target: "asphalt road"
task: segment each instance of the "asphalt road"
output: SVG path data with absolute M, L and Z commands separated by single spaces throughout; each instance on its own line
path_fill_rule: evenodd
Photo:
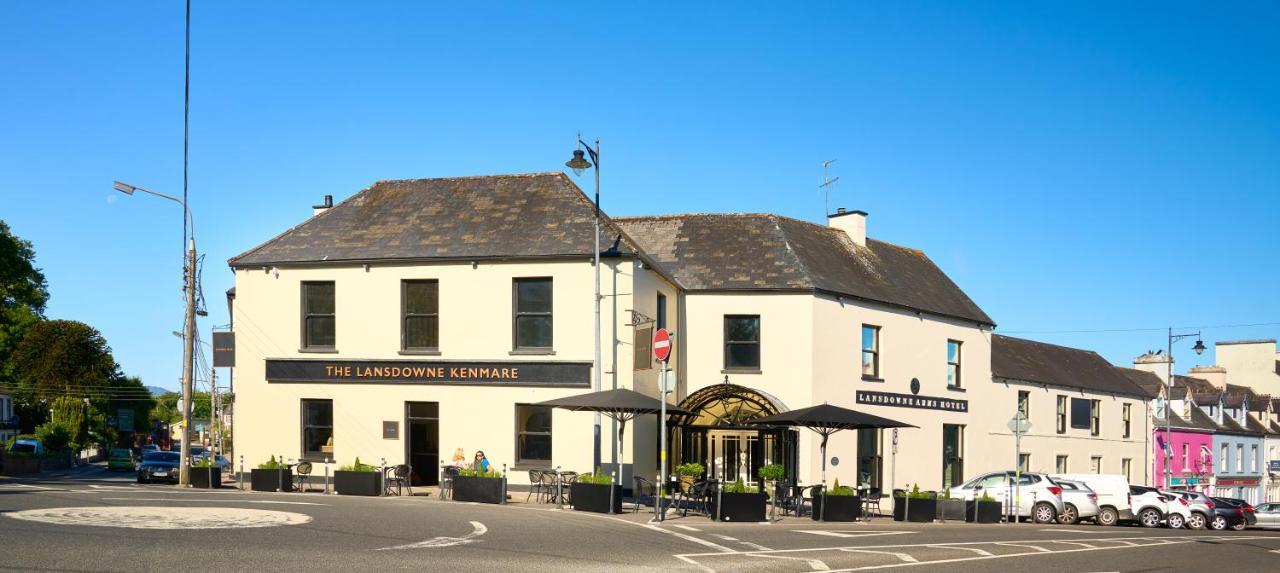
M 672 519 L 659 527 L 644 512 L 617 517 L 558 510 L 545 506 L 517 504 L 497 506 L 440 501 L 432 498 L 366 498 L 311 494 L 267 494 L 235 491 L 181 490 L 169 485 L 135 485 L 130 476 L 93 469 L 31 479 L 0 478 L 0 568 L 7 571 L 413 570 L 617 571 L 621 570 L 764 571 L 867 570 L 904 569 L 912 572 L 1037 570 L 1044 571 L 1280 571 L 1280 531 L 1209 532 L 1131 527 L 941 524 L 901 524 L 885 519 L 853 524 L 822 524 L 791 517 L 772 524 L 721 524 L 694 517 Z

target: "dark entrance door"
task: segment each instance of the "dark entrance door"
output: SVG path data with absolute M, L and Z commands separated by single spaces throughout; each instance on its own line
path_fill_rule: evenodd
M 405 402 L 407 438 L 406 443 L 406 457 L 412 469 L 411 482 L 413 486 L 437 485 L 439 480 L 439 407 L 437 402 Z

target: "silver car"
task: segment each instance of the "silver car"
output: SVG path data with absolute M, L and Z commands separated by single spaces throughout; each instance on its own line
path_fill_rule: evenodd
M 984 493 L 1002 504 L 1005 515 L 1012 513 L 1015 506 L 1017 517 L 1031 517 L 1036 523 L 1045 524 L 1054 522 L 1063 510 L 1062 488 L 1046 474 L 1030 472 L 1025 472 L 1018 476 L 1012 471 L 1002 471 L 983 474 L 971 479 L 962 485 L 951 488 L 950 496 L 968 501 L 980 498 Z
M 1280 503 L 1271 502 L 1261 504 L 1255 507 L 1255 512 L 1257 520 L 1255 526 L 1261 528 L 1280 528 Z
M 1062 489 L 1062 496 L 1064 507 L 1057 518 L 1059 522 L 1066 525 L 1074 524 L 1082 520 L 1092 519 L 1099 515 L 1101 511 L 1098 501 L 1098 496 L 1085 483 L 1059 479 L 1054 480 Z
M 1187 517 L 1185 527 L 1189 529 L 1204 529 L 1213 521 L 1215 514 L 1215 504 L 1210 498 L 1201 492 L 1184 491 L 1172 492 L 1187 501 L 1191 515 Z

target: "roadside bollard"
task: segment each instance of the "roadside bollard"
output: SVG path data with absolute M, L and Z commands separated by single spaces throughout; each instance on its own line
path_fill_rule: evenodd
M 283 478 L 284 474 L 283 471 L 277 471 L 278 479 L 278 486 L 277 491 L 281 492 L 285 491 L 283 488 Z M 285 458 L 284 459 L 282 455 L 277 458 L 280 459 L 282 463 L 284 463 L 287 465 Z
M 904 504 L 903 518 L 906 523 L 910 521 L 909 505 L 910 497 L 910 492 L 909 485 L 904 485 L 904 492 L 903 496 Z
M 445 467 L 445 462 L 441 459 L 439 463 L 440 467 L 438 469 L 438 486 L 440 489 L 440 494 L 437 499 L 442 500 L 444 499 L 444 493 L 445 473 L 444 475 Z
M 385 496 L 386 492 L 386 488 L 385 479 L 387 467 L 386 459 L 381 457 L 380 468 L 380 474 L 384 481 L 379 496 Z
M 610 491 L 609 503 L 609 507 L 607 513 L 614 514 L 614 494 L 615 488 L 614 486 L 617 480 L 617 472 L 612 470 L 611 474 L 611 479 L 609 491 Z
M 503 466 L 502 481 L 502 493 L 501 504 L 507 504 L 507 466 L 504 462 Z
M 323 493 L 328 495 L 330 487 L 330 470 L 329 465 L 332 461 L 330 458 L 326 457 L 324 461 L 325 466 L 324 469 L 325 474 L 324 489 Z
M 716 514 L 715 521 L 722 521 L 722 485 L 718 482 L 714 484 L 716 491 Z
M 240 454 L 239 459 L 240 463 L 239 465 L 240 469 L 237 478 L 237 484 L 238 488 L 242 491 L 244 490 L 243 486 L 244 468 L 244 456 Z
M 556 466 L 556 492 L 557 506 L 559 510 L 563 510 L 563 477 L 561 474 L 561 466 Z

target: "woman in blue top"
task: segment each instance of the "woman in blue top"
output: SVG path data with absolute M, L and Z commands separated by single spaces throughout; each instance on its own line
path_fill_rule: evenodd
M 490 463 L 485 456 L 484 451 L 477 451 L 471 469 L 487 473 L 490 467 Z

